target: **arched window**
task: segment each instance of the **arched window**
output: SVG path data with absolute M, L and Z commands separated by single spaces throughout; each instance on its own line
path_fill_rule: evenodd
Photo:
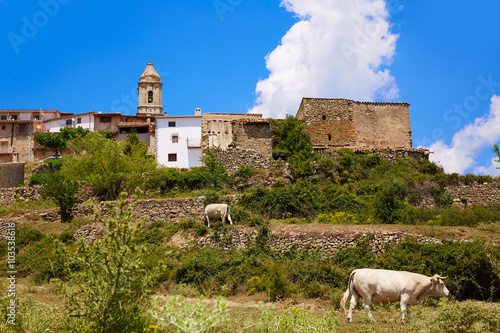
M 331 134 L 328 134 L 328 141 L 331 141 L 332 139 L 332 138 Z
M 149 104 L 153 103 L 153 93 L 154 92 L 150 91 L 148 93 L 148 102 Z

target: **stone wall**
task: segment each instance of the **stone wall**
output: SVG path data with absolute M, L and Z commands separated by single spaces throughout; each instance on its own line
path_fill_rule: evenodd
M 255 169 L 268 169 L 276 165 L 277 162 L 271 158 L 271 155 L 265 155 L 256 150 L 250 149 L 243 149 L 238 147 L 236 148 L 229 148 L 225 150 L 219 150 L 216 156 L 219 161 L 223 164 L 224 168 L 226 168 L 230 174 L 239 169 L 240 166 L 245 165 Z
M 357 136 L 352 117 L 352 111 L 350 107 L 351 101 L 343 99 L 314 99 L 304 98 L 297 113 L 296 117 L 304 123 L 306 130 L 310 133 L 313 146 L 351 146 L 356 145 L 357 140 Z
M 397 245 L 407 237 L 412 237 L 417 241 L 421 243 L 441 243 L 440 240 L 419 235 L 412 235 L 402 232 L 397 231 L 393 232 L 385 232 L 377 231 L 372 233 L 364 231 L 346 231 L 324 230 L 318 231 L 312 226 L 310 230 L 278 230 L 269 229 L 267 244 L 271 249 L 282 252 L 293 251 L 311 253 L 317 252 L 328 256 L 340 248 L 350 247 L 354 247 L 356 243 L 364 237 L 368 237 L 373 253 L 380 254 L 384 252 L 384 247 L 386 244 Z M 234 227 L 228 229 L 227 234 L 222 237 L 216 237 L 212 234 L 207 235 L 197 240 L 195 246 L 210 247 L 217 247 L 227 250 L 233 248 L 242 250 L 248 248 L 249 242 L 254 242 L 259 232 L 254 228 Z
M 32 125 L 31 121 L 25 122 L 14 123 L 14 133 L 12 138 L 12 142 L 13 152 L 18 155 L 19 161 L 33 161 L 33 149 L 35 145 L 35 141 L 33 139 L 33 132 Z
M 409 107 L 409 103 L 373 103 L 353 102 L 351 106 L 352 110 L 352 117 L 357 135 L 357 146 L 397 147 L 412 148 L 411 130 L 410 126 Z
M 244 120 L 240 121 L 236 121 L 232 122 L 233 141 L 230 147 L 254 150 L 260 153 L 261 155 L 269 157 L 272 155 L 272 137 L 270 124 L 268 120 L 255 121 Z
M 25 163 L 0 163 L 0 188 L 8 188 L 13 187 L 19 184 L 24 184 L 24 171 Z M 2 198 L 5 194 L 3 190 L 0 193 L 0 202 L 2 202 Z
M 295 117 L 303 122 L 307 131 L 311 134 L 312 144 L 316 147 L 355 147 L 364 146 L 387 147 L 397 147 L 412 148 L 411 133 L 408 103 L 389 103 L 359 102 L 343 99 L 304 98 Z
M 492 183 L 479 184 L 465 185 L 458 185 L 446 187 L 446 189 L 454 199 L 454 202 L 460 205 L 465 206 L 465 204 L 470 205 L 486 206 L 491 205 L 500 205 L 500 183 L 496 182 Z
M 201 142 L 202 150 L 211 147 L 218 147 L 222 149 L 228 148 L 233 142 L 233 126 L 232 122 L 236 120 L 257 120 L 262 119 L 262 114 L 251 114 L 229 113 L 204 113 L 202 116 L 202 133 Z

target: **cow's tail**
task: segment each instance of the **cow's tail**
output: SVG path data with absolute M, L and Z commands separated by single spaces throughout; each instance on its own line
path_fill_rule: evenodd
M 351 286 L 355 272 L 354 270 L 350 275 L 348 283 L 347 289 L 344 293 L 340 303 L 340 307 L 342 311 L 346 314 L 347 314 L 347 302 L 349 295 L 351 287 Z

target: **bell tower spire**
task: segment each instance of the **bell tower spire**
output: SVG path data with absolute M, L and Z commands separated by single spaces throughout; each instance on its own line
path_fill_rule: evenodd
M 140 78 L 140 82 L 138 84 L 138 89 L 139 101 L 137 115 L 162 115 L 163 108 L 162 105 L 162 87 L 161 78 L 156 71 L 152 64 L 150 60 Z

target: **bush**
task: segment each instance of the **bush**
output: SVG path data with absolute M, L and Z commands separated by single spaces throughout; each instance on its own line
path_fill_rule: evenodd
M 40 185 L 47 183 L 50 178 L 50 174 L 46 173 L 38 173 L 40 174 L 35 174 L 29 177 L 29 186 Z
M 210 204 L 213 204 L 221 202 L 217 193 L 213 191 L 210 191 L 205 197 L 203 201 L 203 204 L 206 206 Z
M 66 232 L 61 233 L 58 238 L 62 243 L 69 244 L 74 242 L 73 234 L 74 234 L 73 232 L 69 231 L 64 231 Z
M 401 184 L 396 182 L 392 182 L 382 189 L 375 199 L 374 201 L 375 211 L 375 216 L 379 219 L 384 223 L 389 224 L 400 223 L 402 219 L 401 220 L 400 210 L 404 208 L 403 199 L 404 192 Z
M 148 318 L 144 316 L 144 309 L 149 305 L 149 289 L 159 275 L 160 269 L 146 270 L 142 259 L 147 253 L 147 248 L 140 244 L 143 221 L 139 220 L 133 223 L 132 214 L 132 204 L 121 199 L 116 207 L 112 207 L 113 216 L 105 221 L 97 217 L 98 221 L 103 224 L 109 232 L 100 241 L 87 244 L 83 240 L 79 242 L 76 254 L 70 254 L 67 248 L 59 243 L 58 250 L 61 254 L 61 259 L 70 277 L 70 287 L 67 291 L 68 302 L 67 307 L 71 327 L 70 331 L 87 332 L 141 332 L 145 329 Z M 82 269 L 76 273 L 71 267 L 77 265 Z
M 444 304 L 439 307 L 439 314 L 434 323 L 433 331 L 438 332 L 460 333 L 473 332 L 496 332 L 500 331 L 500 310 L 496 307 L 492 307 L 487 304 L 481 304 L 471 301 L 466 301 L 464 302 L 456 302 L 448 304 Z
M 38 242 L 44 238 L 44 236 L 40 231 L 32 229 L 21 229 L 17 231 L 16 240 L 16 245 L 18 249 L 22 249 L 21 248 Z
M 49 174 L 44 183 L 40 193 L 44 198 L 49 198 L 56 203 L 60 210 L 61 221 L 66 222 L 72 220 L 72 213 L 71 211 L 74 205 L 79 202 L 76 194 L 80 187 L 78 182 L 69 179 L 59 172 Z
M 179 227 L 184 230 L 185 230 L 189 229 L 193 227 L 195 223 L 195 220 L 192 218 L 185 218 L 187 219 L 182 219 L 179 223 Z

